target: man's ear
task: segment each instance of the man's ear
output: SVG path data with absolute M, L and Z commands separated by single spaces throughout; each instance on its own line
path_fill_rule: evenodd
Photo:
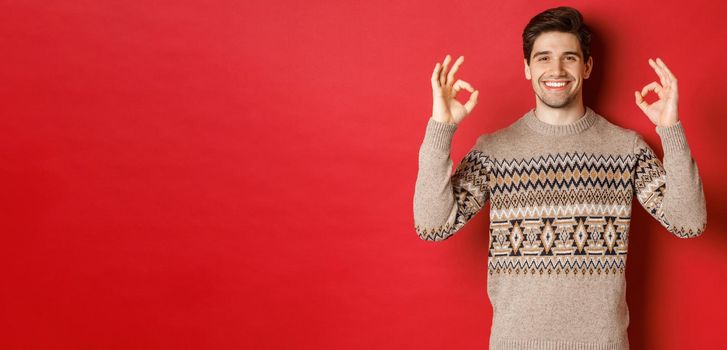
M 589 56 L 588 63 L 587 61 L 586 66 L 584 74 L 584 79 L 588 79 L 592 71 L 593 64 L 593 60 L 592 56 Z
M 529 66 L 527 62 L 527 59 L 524 58 L 524 69 L 525 75 L 527 80 L 531 80 L 531 76 Z

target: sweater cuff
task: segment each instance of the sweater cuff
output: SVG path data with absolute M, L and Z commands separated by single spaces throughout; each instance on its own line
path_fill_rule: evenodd
M 668 152 L 678 151 L 688 149 L 688 146 L 684 130 L 681 121 L 677 121 L 677 123 L 673 125 L 669 126 L 656 126 L 656 133 L 660 136 L 663 148 L 665 153 Z
M 430 117 L 426 129 L 423 145 L 432 149 L 449 152 L 451 148 L 451 142 L 454 134 L 457 128 L 457 124 L 452 124 L 439 122 Z

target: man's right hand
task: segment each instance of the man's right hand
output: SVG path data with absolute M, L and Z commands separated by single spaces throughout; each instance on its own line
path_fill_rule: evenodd
M 461 56 L 454 63 L 450 71 L 447 73 L 447 67 L 451 60 L 450 54 L 444 58 L 443 65 L 437 62 L 432 74 L 431 81 L 433 92 L 433 103 L 432 118 L 439 122 L 454 124 L 458 124 L 472 111 L 476 104 L 479 91 L 474 89 L 470 84 L 462 80 L 455 80 L 454 76 L 465 57 Z M 458 92 L 463 88 L 471 93 L 468 101 L 463 105 L 455 99 Z

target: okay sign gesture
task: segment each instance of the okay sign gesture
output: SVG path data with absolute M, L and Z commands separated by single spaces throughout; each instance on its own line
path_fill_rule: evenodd
M 678 112 L 677 108 L 678 102 L 678 93 L 677 80 L 661 59 L 658 57 L 655 63 L 651 58 L 648 62 L 656 72 L 660 79 L 661 85 L 655 81 L 648 84 L 642 88 L 641 92 L 635 91 L 635 97 L 636 103 L 643 112 L 647 115 L 651 122 L 658 126 L 672 126 L 678 122 Z M 654 91 L 660 99 L 649 105 L 643 98 L 649 91 Z
M 447 67 L 451 60 L 449 53 L 445 58 L 442 65 L 437 62 L 431 76 L 431 83 L 433 91 L 433 99 L 432 118 L 436 121 L 451 124 L 459 124 L 473 109 L 477 103 L 477 98 L 480 92 L 474 89 L 468 82 L 460 79 L 455 80 L 455 74 L 465 58 L 461 55 L 454 63 L 451 70 L 447 71 Z M 463 105 L 455 98 L 462 89 L 467 90 L 470 94 L 469 100 Z

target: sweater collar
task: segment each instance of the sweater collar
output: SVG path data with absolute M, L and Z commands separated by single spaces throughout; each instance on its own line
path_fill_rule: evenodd
M 576 134 L 584 131 L 594 124 L 597 118 L 595 112 L 590 108 L 586 106 L 584 115 L 578 120 L 568 124 L 564 124 L 560 125 L 547 123 L 539 119 L 535 114 L 535 108 L 533 108 L 525 114 L 524 119 L 526 124 L 533 130 L 541 134 L 550 135 L 561 135 Z

